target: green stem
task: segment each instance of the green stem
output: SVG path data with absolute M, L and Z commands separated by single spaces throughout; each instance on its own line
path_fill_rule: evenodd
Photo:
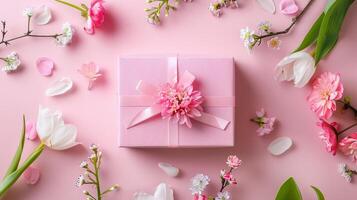
M 101 200 L 102 199 L 101 194 L 100 183 L 99 172 L 98 159 L 99 161 L 98 154 L 99 153 L 95 152 L 96 154 L 97 159 L 96 160 L 94 163 L 95 172 L 96 184 L 97 196 L 97 200 Z
M 45 144 L 41 143 L 33 152 L 24 162 L 17 170 L 7 176 L 0 184 L 0 197 L 2 197 L 7 191 L 18 179 L 29 166 L 40 156 L 43 151 L 45 147 Z
M 87 11 L 83 8 L 79 6 L 73 4 L 66 1 L 60 0 L 54 0 L 60 3 L 64 4 L 78 10 L 82 13 L 86 12 Z

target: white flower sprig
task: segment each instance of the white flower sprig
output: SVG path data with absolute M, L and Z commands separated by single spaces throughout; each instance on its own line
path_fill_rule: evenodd
M 146 8 L 145 10 L 147 13 L 147 18 L 148 22 L 154 25 L 156 25 L 160 24 L 161 21 L 160 18 L 162 10 L 163 9 L 164 9 L 164 13 L 166 17 L 169 16 L 170 11 L 173 11 L 177 9 L 176 5 L 177 6 L 179 4 L 180 0 L 173 0 L 173 4 L 169 1 L 171 0 L 147 0 L 147 3 L 151 4 L 156 3 L 156 5 L 155 5 L 150 8 Z M 184 2 L 191 2 L 194 0 L 184 0 Z
M 25 33 L 18 36 L 12 38 L 6 39 L 6 35 L 8 31 L 6 28 L 6 23 L 5 21 L 1 21 L 1 36 L 0 45 L 3 45 L 8 46 L 13 41 L 27 37 L 48 38 L 52 38 L 56 40 L 58 44 L 62 46 L 69 45 L 67 44 L 71 43 L 74 31 L 70 24 L 66 23 L 63 25 L 61 33 L 51 34 L 33 34 L 33 31 L 30 26 L 32 17 L 33 17 L 33 12 L 31 8 L 27 8 L 23 11 L 23 15 L 28 18 L 27 23 L 27 30 Z
M 17 70 L 18 68 L 21 64 L 21 60 L 19 58 L 18 54 L 16 52 L 12 52 L 7 56 L 3 58 L 0 57 L 0 60 L 3 60 L 5 63 L 5 65 L 1 67 L 1 70 L 7 73 L 9 73 Z
M 352 179 L 354 175 L 357 175 L 357 171 L 355 170 L 350 169 L 346 164 L 342 163 L 338 165 L 338 171 L 343 178 L 348 182 L 352 182 Z
M 93 144 L 89 147 L 92 152 L 88 159 L 89 161 L 90 162 L 84 161 L 81 162 L 80 167 L 86 171 L 78 177 L 76 181 L 76 186 L 79 187 L 85 185 L 94 185 L 96 188 L 96 195 L 92 195 L 89 191 L 85 190 L 84 189 L 83 193 L 86 197 L 87 200 L 102 200 L 104 195 L 110 192 L 115 191 L 120 187 L 116 184 L 115 184 L 110 187 L 103 192 L 102 192 L 100 184 L 100 169 L 102 156 L 102 152 L 98 149 L 97 145 Z

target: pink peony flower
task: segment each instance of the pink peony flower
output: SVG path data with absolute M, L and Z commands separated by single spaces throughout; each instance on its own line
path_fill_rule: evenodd
M 318 78 L 313 81 L 312 90 L 311 94 L 309 95 L 308 100 L 310 104 L 311 110 L 317 114 L 319 118 L 327 119 L 331 117 L 333 113 L 336 109 L 336 100 L 342 99 L 344 89 L 342 84 L 340 80 L 340 75 L 329 72 L 324 72 L 326 73 L 321 74 Z
M 194 197 L 194 199 L 192 200 L 208 200 L 208 198 L 204 195 L 195 194 Z
M 276 118 L 274 117 L 268 118 L 270 117 L 266 117 L 266 113 L 264 109 L 263 108 L 259 111 L 256 111 L 256 113 L 257 117 L 251 120 L 259 125 L 259 127 L 257 130 L 258 135 L 261 136 L 269 134 L 274 130 L 274 125 L 276 121 Z
M 322 132 L 320 132 L 320 137 L 325 144 L 326 146 L 327 151 L 333 154 L 334 155 L 336 155 L 337 147 L 337 130 L 339 127 L 339 126 L 336 122 L 330 123 L 327 122 L 323 120 L 322 120 L 316 124 L 322 128 Z
M 227 160 L 226 164 L 230 167 L 234 169 L 238 168 L 241 164 L 242 162 L 238 157 L 234 155 L 230 155 L 227 159 Z
M 89 91 L 92 87 L 95 80 L 99 77 L 103 75 L 99 73 L 99 66 L 94 63 L 95 62 L 91 62 L 87 64 L 83 64 L 81 68 L 77 70 L 79 71 L 78 72 L 88 79 L 89 83 L 88 84 L 88 89 Z
M 178 84 L 172 84 L 169 83 L 162 85 L 160 89 L 158 104 L 160 104 L 162 108 L 161 114 L 163 118 L 175 118 L 181 124 L 185 124 L 191 128 L 192 126 L 190 118 L 199 117 L 201 116 L 201 112 L 203 109 L 201 105 L 203 102 L 203 98 L 200 92 L 194 90 L 192 85 L 184 88 L 184 87 Z
M 103 0 L 92 0 L 92 1 L 88 10 L 87 23 L 86 27 L 84 27 L 84 30 L 89 34 L 94 34 L 95 32 L 95 28 L 97 28 L 101 26 L 104 22 L 105 16 L 105 9 L 103 5 Z
M 357 133 L 353 133 L 348 136 L 342 139 L 339 143 L 339 148 L 345 155 L 350 156 L 351 156 L 353 161 L 357 163 Z

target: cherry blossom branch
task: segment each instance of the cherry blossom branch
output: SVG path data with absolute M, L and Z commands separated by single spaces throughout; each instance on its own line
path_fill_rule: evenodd
M 4 44 L 6 46 L 10 44 L 10 42 L 27 37 L 31 37 L 46 38 L 52 38 L 56 39 L 58 37 L 62 35 L 63 34 L 32 34 L 32 31 L 30 26 L 31 20 L 31 16 L 28 15 L 27 26 L 27 32 L 22 35 L 18 36 L 8 39 L 5 38 L 7 33 L 6 27 L 6 23 L 5 21 L 1 21 L 1 33 L 2 39 L 1 37 L 0 45 Z
M 357 116 L 357 109 L 351 105 L 350 100 L 347 98 L 343 99 L 345 100 L 337 100 L 337 102 L 343 104 L 343 109 L 345 110 L 349 109 L 352 110 L 356 118 Z
M 264 38 L 280 35 L 289 33 L 292 28 L 301 18 L 306 12 L 313 2 L 315 0 L 310 0 L 308 3 L 300 13 L 300 14 L 292 19 L 292 23 L 285 29 L 281 31 L 275 32 L 271 32 L 264 35 L 258 35 L 256 36 L 258 41 L 260 41 Z
M 340 135 L 346 131 L 356 126 L 357 126 L 357 123 L 355 123 L 353 124 L 338 132 L 337 135 Z

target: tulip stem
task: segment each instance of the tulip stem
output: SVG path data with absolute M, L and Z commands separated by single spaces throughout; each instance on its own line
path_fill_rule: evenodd
M 82 12 L 86 12 L 86 10 L 85 9 L 81 7 L 66 1 L 60 0 L 54 0 L 60 3 L 64 4 L 78 10 Z
M 31 16 L 28 16 L 27 25 L 27 32 L 22 35 L 14 37 L 9 39 L 5 39 L 5 37 L 7 33 L 6 27 L 6 23 L 5 21 L 1 21 L 1 38 L 0 45 L 4 44 L 5 46 L 9 45 L 12 41 L 27 37 L 32 37 L 49 38 L 56 38 L 63 34 L 42 34 L 44 35 L 38 34 L 32 34 L 31 25 L 30 27 L 31 20 Z
M 265 38 L 289 33 L 289 32 L 292 28 L 301 18 L 306 12 L 313 2 L 315 0 L 310 0 L 308 3 L 300 13 L 300 14 L 295 17 L 292 19 L 292 23 L 285 29 L 281 31 L 275 32 L 271 32 L 264 35 L 256 35 L 256 40 L 260 42 L 263 38 Z

